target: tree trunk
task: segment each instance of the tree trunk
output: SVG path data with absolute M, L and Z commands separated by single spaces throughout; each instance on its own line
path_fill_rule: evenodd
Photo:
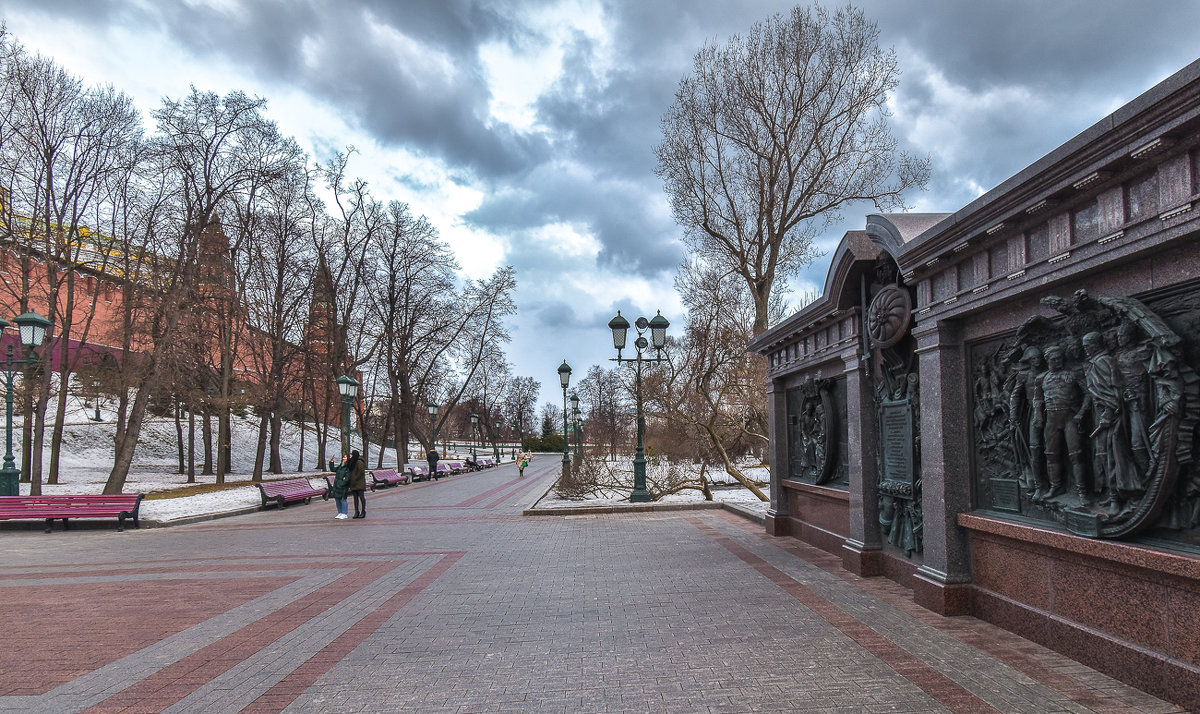
M 40 480 L 35 484 L 31 477 L 32 432 L 33 424 L 32 416 L 34 409 L 33 390 L 31 386 L 30 371 L 27 367 L 22 370 L 21 384 L 23 388 L 20 403 L 20 412 L 22 416 L 21 439 L 21 481 L 31 484 L 31 495 L 40 495 Z M 18 350 L 24 350 L 18 346 Z
M 328 425 L 324 423 L 324 418 L 316 420 L 314 424 L 316 429 L 317 445 L 317 457 L 318 469 L 325 469 L 326 460 L 326 451 L 328 432 Z
M 182 402 L 176 399 L 174 405 L 173 413 L 177 439 L 178 463 L 178 473 L 182 474 L 186 473 L 185 448 L 182 420 Z
M 300 430 L 299 451 L 297 466 L 297 472 L 304 472 L 305 443 L 307 428 L 302 414 L 298 425 Z
M 202 437 L 204 450 L 203 455 L 202 475 L 213 475 L 213 447 L 209 407 L 206 405 L 202 413 Z
M 56 414 L 52 428 L 51 437 L 50 460 L 47 484 L 59 484 L 59 459 L 64 430 L 68 396 L 67 389 L 69 382 L 70 373 L 65 367 L 67 363 L 66 355 L 60 355 L 60 364 L 64 366 L 59 372 L 59 390 L 56 401 Z
M 187 477 L 187 483 L 195 483 L 195 415 L 193 410 L 189 406 L 188 413 Z
M 263 466 L 266 454 L 267 444 L 267 440 L 270 414 L 265 409 L 260 417 L 257 439 L 256 440 L 256 450 L 252 478 L 252 482 L 261 482 L 262 478 Z
M 283 472 L 280 452 L 281 440 L 282 436 L 281 433 L 283 424 L 281 414 L 278 410 L 272 410 L 270 417 L 271 426 L 270 443 L 270 464 L 269 471 L 274 474 L 280 474 Z
M 381 441 L 378 454 L 376 469 L 381 469 L 383 466 L 384 453 L 387 436 L 390 430 L 393 419 L 393 410 L 389 408 L 386 412 L 385 421 L 381 433 Z
M 361 413 L 358 413 L 358 419 L 361 441 L 361 449 L 360 454 L 363 459 L 369 459 L 369 441 L 368 426 Z M 347 448 L 353 450 L 352 430 L 348 428 L 347 433 Z
M 221 484 L 225 483 L 225 475 L 231 471 L 231 465 L 230 461 L 231 449 L 230 439 L 231 433 L 231 413 L 228 406 L 222 406 L 218 416 L 218 438 L 216 483 Z
M 127 427 L 123 439 L 117 448 L 114 461 L 114 465 L 103 491 L 104 494 L 118 494 L 122 493 L 129 471 L 140 430 L 143 424 L 146 407 L 148 403 L 148 383 L 143 383 L 139 388 L 134 399 Z
M 117 411 L 115 419 L 114 444 L 114 448 L 123 440 L 126 429 L 129 406 L 128 391 L 124 386 L 126 381 L 122 378 L 120 381 L 122 385 L 118 399 Z

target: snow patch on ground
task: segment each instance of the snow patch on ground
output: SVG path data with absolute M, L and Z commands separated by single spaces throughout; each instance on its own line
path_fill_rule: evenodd
M 769 501 L 762 501 L 754 493 L 737 483 L 735 479 L 723 471 L 715 471 L 711 468 L 704 470 L 714 501 L 734 503 L 745 509 L 760 514 L 765 514 L 769 506 Z M 610 506 L 629 505 L 629 490 L 600 491 L 585 498 L 562 498 L 552 488 L 534 507 L 540 509 L 558 509 L 599 506 Z M 766 467 L 745 465 L 740 467 L 743 474 L 755 482 L 765 495 L 770 496 L 769 471 Z M 656 503 L 695 503 L 704 501 L 703 493 L 695 489 L 688 489 L 664 496 Z M 698 464 L 687 468 L 687 477 L 698 479 L 700 471 Z
M 101 399 L 101 421 L 93 421 L 95 405 L 72 396 L 60 453 L 59 484 L 42 483 L 43 494 L 79 494 L 102 493 L 114 459 L 115 416 Z M 234 416 L 232 420 L 232 473 L 225 475 L 225 484 L 244 484 L 209 493 L 143 501 L 139 516 L 147 521 L 166 522 L 243 511 L 261 506 L 261 497 L 251 478 L 257 449 L 258 419 L 252 416 Z M 123 492 L 154 494 L 187 485 L 187 476 L 178 472 L 178 439 L 174 419 L 149 418 L 141 432 L 136 453 Z M 317 436 L 310 426 L 304 437 L 303 459 L 301 463 L 300 430 L 296 424 L 285 423 L 281 437 L 281 461 L 288 474 L 263 474 L 264 479 L 306 478 L 315 488 L 325 488 L 324 469 L 317 459 Z M 706 470 L 706 476 L 712 485 L 713 498 L 765 513 L 768 506 L 722 471 Z M 554 508 L 629 504 L 629 491 L 597 495 L 585 500 L 558 499 L 553 490 L 537 504 L 537 508 Z M 662 503 L 696 502 L 704 500 L 700 491 L 689 490 L 663 497 Z M 768 482 L 770 476 L 764 467 L 746 467 L 743 472 L 758 483 Z M 384 449 L 383 468 L 397 465 L 393 449 Z M 213 484 L 214 475 L 200 475 L 201 465 L 198 458 L 196 483 Z M 373 468 L 379 460 L 377 447 L 371 447 L 367 465 Z M 49 470 L 49 449 L 43 455 L 43 479 Z M 465 460 L 468 452 L 450 453 L 448 460 Z M 328 453 L 339 450 L 335 429 Z M 21 483 L 20 494 L 29 494 L 30 483 Z M 197 451 L 203 447 L 197 424 Z

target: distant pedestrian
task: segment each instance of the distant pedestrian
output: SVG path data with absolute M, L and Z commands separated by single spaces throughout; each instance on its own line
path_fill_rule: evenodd
M 365 492 L 367 487 L 366 480 L 366 463 L 357 450 L 353 450 L 347 463 L 350 471 L 349 490 L 353 495 L 355 512 L 353 518 L 365 518 Z
M 427 460 L 430 478 L 436 479 L 439 478 L 437 471 L 437 465 L 440 457 L 435 447 L 428 449 Z
M 523 451 L 518 454 L 518 463 L 519 477 L 523 477 L 524 470 L 528 464 L 529 458 Z
M 337 510 L 336 520 L 344 520 L 349 518 L 347 499 L 351 476 L 351 470 L 348 463 L 349 455 L 343 457 L 342 463 L 336 467 L 330 496 L 334 498 Z

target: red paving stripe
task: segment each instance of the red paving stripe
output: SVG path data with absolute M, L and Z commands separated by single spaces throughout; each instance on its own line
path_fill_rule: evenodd
M 267 572 L 283 570 L 326 569 L 332 566 L 345 565 L 344 557 L 335 562 L 299 562 L 287 564 L 278 564 L 278 568 L 264 569 L 261 564 L 246 563 L 236 564 L 192 565 L 185 572 L 176 567 L 163 567 L 95 570 L 61 571 L 19 574 L 0 576 L 0 581 L 16 581 L 32 579 L 54 579 L 58 580 L 84 578 L 105 577 L 118 579 L 127 576 L 140 576 L 160 574 L 170 574 L 176 577 L 170 579 L 193 579 L 196 573 L 212 572 L 221 573 L 244 572 L 253 573 L 257 576 Z
M 213 564 L 214 558 L 166 558 L 153 560 L 154 565 L 171 564 L 194 564 L 193 569 L 199 570 L 212 568 L 220 572 L 237 567 L 233 564 L 244 562 L 270 561 L 280 566 L 271 570 L 283 570 L 299 568 L 326 568 L 330 566 L 347 566 L 347 558 L 363 557 L 368 558 L 395 558 L 417 555 L 440 554 L 446 551 L 398 551 L 394 552 L 369 552 L 352 555 L 335 553 L 325 554 L 281 555 L 245 555 L 233 556 Z M 0 581 L 12 579 L 70 577 L 77 577 L 84 573 L 94 575 L 92 571 L 70 570 L 74 567 L 105 568 L 99 574 L 108 576 L 162 572 L 181 573 L 179 568 L 162 569 L 158 568 L 123 568 L 129 561 L 119 562 L 92 562 L 85 564 L 57 564 L 45 566 L 36 571 L 0 576 Z M 250 569 L 260 572 L 265 571 L 257 565 Z M 36 566 L 13 566 L 28 569 Z M 186 578 L 188 574 L 184 573 L 179 577 Z
M 493 488 L 487 491 L 483 492 L 451 507 L 464 508 L 472 506 L 481 501 L 499 492 L 521 483 L 524 480 L 518 477 Z
M 454 516 L 415 518 L 400 517 L 389 519 L 374 517 L 369 518 L 370 523 L 362 522 L 347 524 L 343 521 L 331 521 L 329 529 L 365 527 L 369 525 L 414 523 L 455 522 L 459 523 L 473 521 L 513 519 L 519 519 L 523 517 L 518 514 L 500 514 L 496 515 L 484 514 L 475 515 L 466 514 Z M 321 523 L 308 522 L 304 523 L 274 523 L 270 524 L 256 523 L 231 524 L 219 526 L 203 527 L 199 529 L 230 531 L 238 530 L 293 529 L 299 526 L 307 528 L 320 527 Z M 454 507 L 438 507 L 438 510 L 452 510 Z M 388 508 L 389 513 L 395 509 Z
M 463 551 L 448 552 L 436 565 L 426 571 L 416 580 L 398 592 L 294 670 L 289 675 L 241 711 L 246 712 L 272 713 L 281 711 L 288 706 L 309 687 L 356 648 L 388 620 L 465 555 Z
M 520 479 L 513 487 L 496 499 L 483 506 L 484 509 L 491 510 L 504 503 L 518 494 L 531 490 L 532 482 L 525 479 Z
M 865 591 L 898 610 L 992 657 L 1042 685 L 1055 691 L 1088 708 L 1108 712 L 1126 712 L 1132 710 L 1133 704 L 1105 704 L 1098 698 L 1094 682 L 1084 680 L 1073 674 L 1080 667 L 1076 662 L 1017 635 L 975 618 L 946 618 L 915 604 L 911 597 L 911 591 L 885 578 L 864 579 L 844 569 L 840 558 L 794 538 L 774 538 L 743 518 L 726 513 L 718 513 L 720 517 L 767 542 Z M 1112 690 L 1105 690 L 1105 703 L 1118 695 Z
M 947 677 L 919 658 L 893 642 L 833 603 L 812 591 L 769 563 L 694 516 L 685 516 L 686 519 L 801 603 L 852 639 L 867 651 L 891 667 L 951 711 L 963 714 L 980 714 L 998 711 L 968 690 Z
M 297 581 L 297 574 L 282 576 L 260 576 L 232 580 L 182 577 L 175 579 L 136 583 L 130 581 L 57 583 L 52 585 L 23 585 L 4 589 L 5 607 L 21 616 L 8 618 L 4 632 L 4 646 L 0 653 L 0 697 L 41 695 L 197 624 L 222 616 L 228 611 Z
M 394 561 L 375 563 L 365 563 L 334 581 L 173 663 L 124 689 L 85 711 L 95 714 L 116 711 L 160 711 L 172 705 L 205 684 L 360 590 L 400 565 Z

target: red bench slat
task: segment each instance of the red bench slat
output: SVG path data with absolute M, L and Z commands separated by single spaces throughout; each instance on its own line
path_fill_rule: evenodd
M 283 508 L 290 502 L 307 501 L 314 497 L 319 496 L 324 499 L 328 499 L 328 489 L 313 488 L 307 479 L 290 479 L 292 480 L 263 482 L 258 484 L 263 508 L 273 504 Z
M 99 518 L 114 517 L 118 519 L 118 531 L 123 531 L 125 518 L 132 518 L 136 527 L 140 528 L 138 514 L 144 494 L 44 494 L 36 496 L 12 496 L 0 497 L 0 519 L 45 519 L 47 523 L 46 532 L 50 532 L 53 521 L 59 519 L 63 520 L 64 528 L 68 527 L 68 518 Z
M 372 472 L 373 481 L 375 486 L 393 486 L 408 483 L 409 479 L 408 474 L 399 474 L 393 469 L 379 469 Z

